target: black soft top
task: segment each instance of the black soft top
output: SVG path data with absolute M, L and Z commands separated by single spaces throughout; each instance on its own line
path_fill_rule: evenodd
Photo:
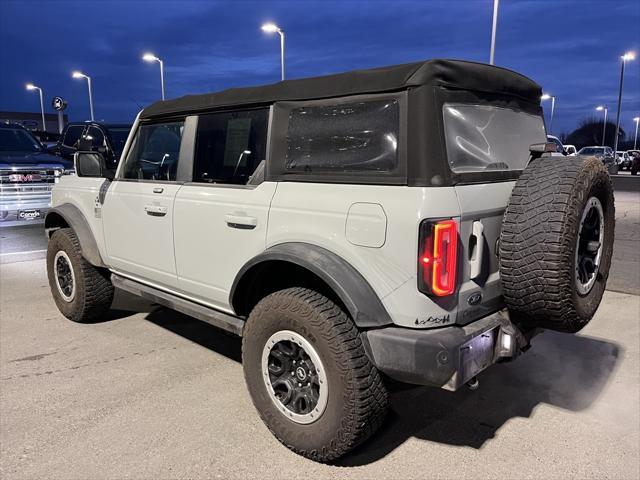
M 257 106 L 283 101 L 330 98 L 349 95 L 398 91 L 417 86 L 427 85 L 489 93 L 506 94 L 534 104 L 540 104 L 541 87 L 529 78 L 507 69 L 474 62 L 438 59 L 365 70 L 360 70 L 325 76 L 283 81 L 265 86 L 229 89 L 213 93 L 185 96 L 175 99 L 157 102 L 144 109 L 141 114 L 140 119 L 150 119 L 175 114 L 191 113 L 235 106 Z

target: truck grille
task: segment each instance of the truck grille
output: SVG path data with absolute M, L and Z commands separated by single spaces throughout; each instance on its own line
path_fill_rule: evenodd
M 0 171 L 0 210 L 15 210 L 33 208 L 44 208 L 49 206 L 50 202 L 52 188 L 56 182 L 57 178 L 53 169 L 40 170 L 34 169 L 25 170 L 19 169 L 14 170 L 4 170 Z
M 27 185 L 48 183 L 52 184 L 55 183 L 55 170 L 8 170 L 0 171 L 0 184 L 4 186 L 6 184 L 12 185 L 21 184 L 27 184 Z

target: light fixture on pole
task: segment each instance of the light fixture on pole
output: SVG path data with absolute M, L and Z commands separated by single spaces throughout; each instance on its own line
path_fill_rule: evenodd
M 267 23 L 262 25 L 261 29 L 266 33 L 277 33 L 280 35 L 281 55 L 281 79 L 284 80 L 285 78 L 285 36 L 284 32 L 281 28 L 276 25 L 272 23 Z
M 151 53 L 145 53 L 142 58 L 145 62 L 152 62 L 156 61 L 159 63 L 160 67 L 161 89 L 161 96 L 162 100 L 165 100 L 165 96 L 164 75 L 164 65 L 162 60 L 156 56 Z
M 614 152 L 617 151 L 619 132 L 620 121 L 621 107 L 623 88 L 623 84 L 625 67 L 626 62 L 630 61 L 635 59 L 635 52 L 628 52 L 621 56 L 621 72 L 619 90 L 618 104 L 617 108 L 616 127 L 614 139 Z
M 634 144 L 634 148 L 632 149 L 636 150 L 637 148 L 638 127 L 640 121 L 640 117 L 636 117 L 632 119 L 636 124 L 635 129 Z
M 602 146 L 605 146 L 605 142 L 606 124 L 607 120 L 608 108 L 607 106 L 600 106 L 596 107 L 597 112 L 598 111 L 604 111 L 603 131 L 602 138 Z
M 46 132 L 46 125 L 44 109 L 43 94 L 43 92 L 41 88 L 36 86 L 31 83 L 27 83 L 29 84 L 26 84 L 26 89 L 31 91 L 32 90 L 38 90 L 39 94 L 41 111 L 42 121 L 42 128 L 43 132 Z
M 91 77 L 83 73 L 75 70 L 72 74 L 72 77 L 77 79 L 79 78 L 83 78 L 87 79 L 89 98 L 90 113 L 90 117 L 91 121 L 94 121 L 94 114 L 92 94 L 92 88 Z
M 550 94 L 545 93 L 541 96 L 541 100 L 546 100 L 551 99 L 552 104 L 551 107 L 551 111 L 549 129 L 549 133 L 552 134 L 553 128 L 552 130 L 553 124 L 554 115 L 555 107 L 555 102 L 556 98 L 554 95 L 550 95 Z
M 491 65 L 494 65 L 495 51 L 496 34 L 497 26 L 498 10 L 499 4 L 499 0 L 494 0 L 493 12 L 492 31 L 491 39 L 490 62 Z

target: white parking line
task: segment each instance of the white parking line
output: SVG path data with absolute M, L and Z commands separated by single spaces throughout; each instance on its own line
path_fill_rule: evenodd
M 25 254 L 30 254 L 46 252 L 48 250 L 44 249 L 42 250 L 29 251 L 21 252 L 17 252 L 1 253 L 0 256 L 18 255 Z

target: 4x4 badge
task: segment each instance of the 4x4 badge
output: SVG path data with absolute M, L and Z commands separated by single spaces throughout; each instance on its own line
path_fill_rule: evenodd
M 469 305 L 476 305 L 480 303 L 482 299 L 482 294 L 478 292 L 477 292 L 469 296 L 468 300 L 467 300 Z

